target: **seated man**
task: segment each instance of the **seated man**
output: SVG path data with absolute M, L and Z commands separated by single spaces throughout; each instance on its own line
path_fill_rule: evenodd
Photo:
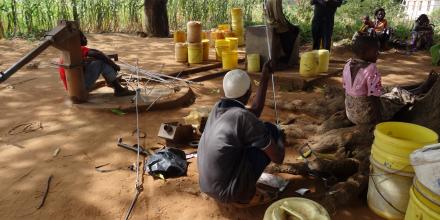
M 81 46 L 82 56 L 84 67 L 84 77 L 86 90 L 90 92 L 94 87 L 97 80 L 101 74 L 106 81 L 107 85 L 113 88 L 115 96 L 126 96 L 133 95 L 137 92 L 131 91 L 126 88 L 122 87 L 117 77 L 117 71 L 120 71 L 120 67 L 101 51 L 94 49 L 90 49 L 86 47 L 88 42 L 86 36 L 80 31 Z M 64 85 L 67 91 L 67 80 L 64 67 L 60 66 L 59 71 L 61 79 Z M 64 60 L 60 60 L 61 65 Z
M 232 204 L 239 207 L 247 207 L 267 203 L 277 197 L 257 188 L 256 183 L 266 167 L 272 161 L 279 164 L 283 162 L 285 153 L 282 133 L 275 125 L 258 120 L 263 110 L 268 82 L 272 73 L 269 63 L 265 63 L 259 87 L 251 109 L 245 107 L 251 95 L 251 80 L 247 73 L 241 70 L 233 70 L 227 73 L 223 80 L 223 86 L 225 97 L 216 104 L 210 114 L 198 148 L 198 160 L 199 180 L 201 191 L 220 202 Z

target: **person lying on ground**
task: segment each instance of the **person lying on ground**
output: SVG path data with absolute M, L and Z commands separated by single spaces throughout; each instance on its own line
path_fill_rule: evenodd
M 349 60 L 345 66 L 343 72 L 343 86 L 346 92 L 345 103 L 346 113 L 349 120 L 356 125 L 367 124 L 373 125 L 382 121 L 386 121 L 392 119 L 396 113 L 400 111 L 403 107 L 414 104 L 415 96 L 421 94 L 426 93 L 432 86 L 435 81 L 433 79 L 439 77 L 435 74 L 430 74 L 428 80 L 423 83 L 417 88 L 410 90 L 406 90 L 402 88 L 395 87 L 391 89 L 383 89 L 381 82 L 381 75 L 376 65 L 379 53 L 379 45 L 377 39 L 371 36 L 361 36 L 356 39 L 353 45 L 354 58 Z
M 89 92 L 95 88 L 95 84 L 101 74 L 103 76 L 108 86 L 114 88 L 114 96 L 127 96 L 134 95 L 136 92 L 123 87 L 120 83 L 117 77 L 118 71 L 120 71 L 120 67 L 112 60 L 106 55 L 102 52 L 96 49 L 92 49 L 87 47 L 88 41 L 85 35 L 81 31 L 80 33 L 81 47 L 83 63 L 84 77 L 85 87 Z M 59 70 L 60 78 L 62 81 L 66 90 L 67 90 L 67 80 L 64 67 L 60 66 Z M 63 61 L 61 58 L 60 62 L 62 65 Z
M 410 47 L 412 51 L 429 49 L 433 44 L 433 37 L 434 33 L 433 26 L 430 22 L 429 17 L 425 14 L 421 14 L 415 22 L 414 27 L 411 33 L 411 36 Z
M 284 146 L 284 135 L 278 127 L 270 123 L 261 121 L 259 118 L 264 108 L 268 82 L 273 73 L 270 62 L 264 65 L 259 88 L 258 89 L 251 108 L 247 110 L 246 105 L 252 93 L 251 80 L 247 73 L 241 70 L 233 70 L 227 73 L 223 80 L 224 98 L 215 104 L 209 116 L 198 147 L 198 166 L 200 187 L 202 192 L 222 203 L 231 204 L 237 207 L 248 207 L 267 203 L 275 199 L 276 195 L 256 187 L 257 180 L 271 161 L 279 164 L 283 162 L 285 153 Z
M 338 7 L 340 7 L 343 1 L 341 0 L 311 0 L 311 4 L 314 5 L 314 14 L 312 22 L 313 49 L 316 50 L 321 49 L 321 44 L 323 49 L 331 50 L 331 45 L 334 26 L 334 20 L 336 11 Z
M 374 32 L 375 34 L 379 40 L 380 44 L 380 49 L 384 50 L 387 49 L 387 43 L 388 41 L 391 37 L 391 30 L 388 26 L 388 22 L 385 18 L 386 13 L 384 8 L 380 8 L 376 10 L 375 9 L 374 15 L 375 13 Z

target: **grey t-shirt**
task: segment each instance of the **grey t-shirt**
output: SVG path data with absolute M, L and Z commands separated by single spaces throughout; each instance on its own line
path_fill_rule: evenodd
M 254 147 L 262 149 L 266 147 L 270 144 L 270 135 L 263 122 L 258 119 L 254 114 L 245 109 L 244 105 L 235 100 L 227 99 L 223 99 L 215 105 L 208 118 L 205 129 L 200 141 L 198 151 L 198 160 L 199 180 L 201 191 L 222 202 L 239 202 L 249 200 L 255 194 L 255 183 L 258 178 L 253 176 L 252 167 L 246 159 L 245 149 Z

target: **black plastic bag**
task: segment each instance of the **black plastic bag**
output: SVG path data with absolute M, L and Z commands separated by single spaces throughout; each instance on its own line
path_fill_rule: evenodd
M 165 148 L 158 151 L 147 159 L 145 167 L 146 172 L 153 176 L 157 176 L 161 174 L 166 178 L 178 177 L 186 175 L 187 171 L 188 164 L 186 160 L 186 155 L 184 151 L 174 148 Z

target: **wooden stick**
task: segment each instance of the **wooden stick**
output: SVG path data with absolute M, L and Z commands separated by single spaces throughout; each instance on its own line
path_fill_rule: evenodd
M 42 208 L 44 206 L 47 196 L 49 192 L 50 186 L 51 181 L 53 177 L 53 175 L 50 175 L 47 181 L 47 183 L 45 191 L 43 195 L 43 197 L 41 201 L 39 206 L 36 208 L 38 209 Z

